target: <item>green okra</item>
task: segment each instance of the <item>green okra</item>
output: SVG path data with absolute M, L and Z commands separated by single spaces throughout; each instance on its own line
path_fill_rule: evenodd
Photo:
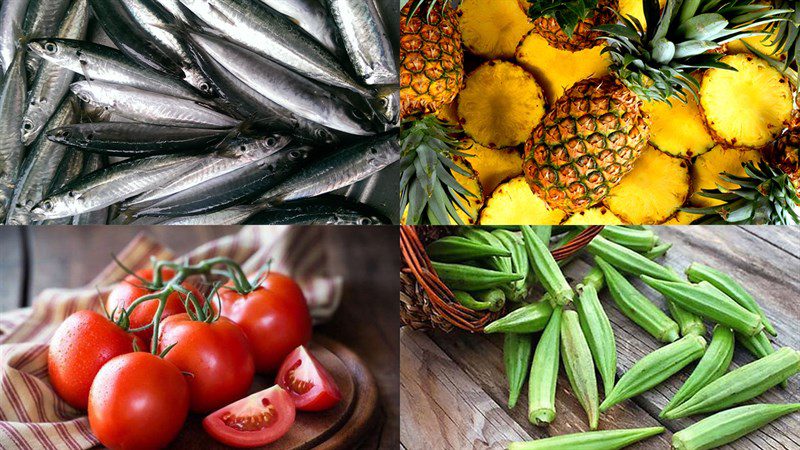
M 647 332 L 660 341 L 666 343 L 673 342 L 679 338 L 679 327 L 673 320 L 634 287 L 622 274 L 600 257 L 595 257 L 595 262 L 604 274 L 606 283 L 616 304 L 622 313 Z
M 484 333 L 533 333 L 543 330 L 546 326 L 553 312 L 553 308 L 548 301 L 540 301 L 527 305 L 523 306 L 512 311 L 505 316 L 494 321 L 484 328 Z
M 681 277 L 672 269 L 661 265 L 649 259 L 645 256 L 616 243 L 610 241 L 601 236 L 597 236 L 587 245 L 587 249 L 594 257 L 600 257 L 618 270 L 630 274 L 637 276 L 646 275 L 662 280 L 681 281 Z
M 481 300 L 477 299 L 471 294 L 464 291 L 454 290 L 453 294 L 457 302 L 465 307 L 475 311 L 482 311 L 486 310 L 495 311 L 501 310 L 505 302 L 500 302 L 488 300 Z
M 527 296 L 528 290 L 533 283 L 535 277 L 529 266 L 527 252 L 520 236 L 507 230 L 495 230 L 491 233 L 499 239 L 511 255 L 512 271 L 523 276 L 523 279 L 512 283 L 507 296 L 509 301 L 516 302 L 523 301 Z
M 473 297 L 480 302 L 489 304 L 492 306 L 488 309 L 495 312 L 500 311 L 505 305 L 506 296 L 504 291 L 498 288 L 490 289 L 472 292 Z
M 680 405 L 664 414 L 664 418 L 673 419 L 685 417 L 697 414 L 717 411 L 731 407 L 755 397 L 784 381 L 800 371 L 800 353 L 788 347 L 784 347 L 769 355 L 731 371 L 702 388 L 693 396 Z
M 544 426 L 552 422 L 556 416 L 555 403 L 555 397 L 558 374 L 560 351 L 560 329 L 563 310 L 559 307 L 555 309 L 535 348 L 529 379 L 528 404 L 528 417 L 530 422 L 538 426 Z
M 671 299 L 667 298 L 666 303 L 671 315 L 679 326 L 681 336 L 693 334 L 701 336 L 705 336 L 706 332 L 706 326 L 701 317 L 680 307 L 674 302 Z
M 581 327 L 580 319 L 577 312 L 569 310 L 563 312 L 561 327 L 561 348 L 563 364 L 573 392 L 587 414 L 590 429 L 595 430 L 598 425 L 599 418 L 598 403 L 599 405 L 597 382 L 595 376 L 595 368 L 593 363 L 592 354 Z
M 527 442 L 513 442 L 508 445 L 508 450 L 617 450 L 662 433 L 665 429 L 661 427 L 651 427 L 651 428 L 593 431 L 556 436 Z
M 658 238 L 652 230 L 645 230 L 635 229 L 623 226 L 605 226 L 600 235 L 612 242 L 623 246 L 640 253 L 649 251 L 653 249 L 657 242 Z
M 530 334 L 506 333 L 504 339 L 503 355 L 507 379 L 509 386 L 509 394 L 508 407 L 513 408 L 517 403 L 520 392 L 528 374 L 531 360 L 532 346 L 532 337 Z
M 762 322 L 766 331 L 773 336 L 777 335 L 776 330 L 754 298 L 734 278 L 727 274 L 707 266 L 694 262 L 686 270 L 686 274 L 690 281 L 697 283 L 704 281 L 708 282 L 727 295 L 736 302 L 747 310 L 760 316 Z
M 581 285 L 585 286 L 589 286 L 593 287 L 596 292 L 601 291 L 605 286 L 605 277 L 601 269 L 595 266 L 590 269 L 586 274 L 582 280 Z
M 432 266 L 444 284 L 451 289 L 467 291 L 475 291 L 489 289 L 522 279 L 522 276 L 511 272 L 503 272 L 471 266 L 459 264 L 432 262 Z
M 592 284 L 578 286 L 578 296 L 574 302 L 580 322 L 581 328 L 591 351 L 595 364 L 603 382 L 605 396 L 608 396 L 613 388 L 615 380 L 617 357 L 615 339 L 610 322 L 598 298 L 597 291 Z
M 690 376 L 672 398 L 662 411 L 661 416 L 670 410 L 678 406 L 691 397 L 703 387 L 725 374 L 729 367 L 733 356 L 734 346 L 734 334 L 732 330 L 723 326 L 717 325 L 714 329 L 710 344 Z
M 775 350 L 765 332 L 763 331 L 753 336 L 746 336 L 736 332 L 736 340 L 756 358 L 762 358 L 770 354 L 774 353 Z
M 674 434 L 672 438 L 672 445 L 675 450 L 706 450 L 716 448 L 732 442 L 748 434 L 785 415 L 800 411 L 800 403 L 792 404 L 757 404 L 742 406 L 717 413 L 702 420 Z
M 697 284 L 659 280 L 643 274 L 640 278 L 648 285 L 662 294 L 681 308 L 733 329 L 747 336 L 752 336 L 761 331 L 763 327 L 759 316 L 745 309 L 709 283 L 704 281 Z
M 539 281 L 551 295 L 554 305 L 562 306 L 570 302 L 574 299 L 574 293 L 550 251 L 545 243 L 541 241 L 534 231 L 531 226 L 521 226 L 523 238 L 528 255 L 529 261 Z
M 640 394 L 654 387 L 667 379 L 695 360 L 701 357 L 705 351 L 706 343 L 705 339 L 696 335 L 688 335 L 678 340 L 658 349 L 639 360 L 619 379 L 611 393 L 600 406 L 600 411 L 604 412 L 611 407 L 625 400 Z
M 488 230 L 483 229 L 476 227 L 462 227 L 459 232 L 462 236 L 471 240 L 489 245 L 498 248 L 505 248 L 502 242 Z M 510 256 L 506 257 L 498 256 L 492 256 L 484 259 L 486 267 L 502 272 L 513 272 L 512 264 Z
M 546 225 L 539 226 L 531 226 L 534 232 L 545 245 L 548 245 L 552 236 L 552 226 Z
M 673 243 L 659 243 L 650 250 L 641 254 L 649 259 L 654 260 L 663 257 L 671 248 Z
M 429 257 L 433 260 L 441 262 L 461 262 L 480 259 L 495 256 L 510 257 L 511 253 L 504 247 L 498 248 L 488 244 L 471 240 L 461 236 L 447 236 L 433 242 L 427 246 L 426 251 Z

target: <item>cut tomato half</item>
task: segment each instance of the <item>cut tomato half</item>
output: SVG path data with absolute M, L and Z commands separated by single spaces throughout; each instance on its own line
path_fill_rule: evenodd
M 295 407 L 291 397 L 281 386 L 274 386 L 246 397 L 216 411 L 205 418 L 202 423 L 206 432 L 219 442 L 233 447 L 246 448 L 262 446 L 276 441 L 288 432 L 295 420 Z
M 302 344 L 286 357 L 279 370 L 276 383 L 287 391 L 293 400 L 296 408 L 303 411 L 320 411 L 332 408 L 341 400 L 341 393 L 333 378 L 317 359 L 312 356 Z

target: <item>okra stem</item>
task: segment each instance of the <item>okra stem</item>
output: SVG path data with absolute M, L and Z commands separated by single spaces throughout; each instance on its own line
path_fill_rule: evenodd
M 529 378 L 529 402 L 528 417 L 530 422 L 538 426 L 544 426 L 552 422 L 556 416 L 555 403 L 555 397 L 560 354 L 560 329 L 563 310 L 559 307 L 554 310 L 540 338 L 535 350 Z
M 508 407 L 512 408 L 516 405 L 521 390 L 528 373 L 531 360 L 532 346 L 532 336 L 529 334 L 507 333 L 504 340 L 503 354 L 506 373 L 509 385 L 509 394 Z
M 595 430 L 598 425 L 599 416 L 598 407 L 598 391 L 592 354 L 583 332 L 577 312 L 569 310 L 563 312 L 561 327 L 562 358 L 565 370 L 574 394 L 587 414 L 590 429 Z
M 508 450 L 617 450 L 661 433 L 665 430 L 662 426 L 647 428 L 595 431 L 563 435 L 526 442 L 513 442 L 509 444 Z
M 551 295 L 554 305 L 562 306 L 570 302 L 574 299 L 574 293 L 558 265 L 547 246 L 536 234 L 531 226 L 521 226 L 523 238 L 528 255 L 529 261 L 540 282 Z

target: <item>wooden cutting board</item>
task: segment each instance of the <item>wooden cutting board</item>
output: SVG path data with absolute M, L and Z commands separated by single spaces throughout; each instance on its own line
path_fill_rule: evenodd
M 341 402 L 331 410 L 315 413 L 298 411 L 295 422 L 289 432 L 277 441 L 262 448 L 272 450 L 331 449 L 354 448 L 376 424 L 378 417 L 378 390 L 373 376 L 358 356 L 345 346 L 329 338 L 317 335 L 313 340 L 309 347 L 312 354 L 327 368 L 340 388 L 342 396 Z M 182 431 L 170 447 L 176 449 L 225 449 L 230 448 L 213 440 L 204 430 L 201 423 L 203 416 L 191 415 Z M 275 381 L 271 378 L 257 375 L 249 393 L 254 393 L 272 386 Z

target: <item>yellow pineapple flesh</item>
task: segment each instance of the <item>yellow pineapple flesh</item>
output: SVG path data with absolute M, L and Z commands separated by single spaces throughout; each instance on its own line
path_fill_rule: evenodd
M 512 179 L 498 186 L 490 196 L 480 214 L 480 225 L 554 225 L 560 223 L 567 214 L 562 211 L 549 209 L 543 200 L 533 194 L 530 190 L 524 178 L 520 176 Z
M 457 101 L 452 102 L 438 108 L 435 114 L 437 118 L 452 126 L 460 127 L 458 115 L 457 110 Z
M 579 213 L 574 214 L 565 221 L 562 225 L 620 225 L 624 222 L 617 216 L 605 207 L 599 206 L 601 207 L 593 207 Z
M 501 58 L 512 58 L 515 50 L 520 40 L 532 27 L 526 15 L 520 8 L 516 0 L 462 0 L 460 7 L 460 23 L 462 28 L 464 45 L 471 53 L 488 59 Z
M 790 118 L 793 105 L 791 89 L 788 78 L 773 68 L 766 62 L 750 54 L 739 54 L 722 57 L 721 62 L 729 65 L 737 70 L 708 69 L 703 77 L 700 89 L 701 105 L 707 126 L 716 141 L 732 147 L 760 148 L 776 138 Z
M 679 211 L 662 224 L 665 225 L 691 225 L 693 221 L 694 221 L 704 216 L 701 214 L 694 214 L 689 212 L 683 211 Z
M 494 60 L 483 64 L 468 76 L 464 88 L 458 97 L 458 109 L 459 121 L 466 133 L 477 142 L 492 148 L 506 147 L 519 145 L 529 137 L 534 127 L 541 121 L 545 111 L 543 93 L 532 75 L 519 66 L 509 62 Z
M 606 204 L 611 211 L 627 223 L 640 224 L 658 224 L 668 219 L 684 204 L 689 194 L 690 184 L 688 164 L 685 159 L 673 157 L 650 146 L 649 145 L 635 163 L 632 171 L 625 176 L 619 184 L 612 189 L 606 200 Z
M 514 148 L 506 149 L 494 149 L 483 146 L 467 138 L 463 143 L 463 152 L 472 156 L 466 157 L 473 169 L 477 172 L 480 183 L 487 192 L 493 191 L 499 184 L 508 179 L 522 174 L 522 157 L 519 150 Z
M 771 35 L 765 36 L 753 36 L 731 42 L 727 44 L 729 54 L 751 53 L 749 49 L 745 46 L 745 43 L 757 51 L 780 61 L 785 61 L 787 56 L 785 52 L 776 52 L 776 44 L 779 42 L 775 40 L 778 29 L 776 26 Z
M 570 37 L 563 31 L 554 17 L 540 17 L 533 21 L 533 30 L 546 39 L 551 46 L 562 50 L 573 51 L 579 51 L 600 45 L 602 42 L 601 38 L 602 34 L 594 29 L 596 26 L 616 23 L 617 17 L 615 13 L 619 8 L 619 0 L 599 0 L 593 14 L 579 23 Z
M 691 203 L 696 206 L 705 207 L 717 206 L 724 202 L 698 195 L 704 189 L 716 189 L 718 185 L 732 189 L 738 186 L 720 179 L 720 174 L 725 173 L 741 176 L 746 176 L 742 163 L 749 161 L 756 162 L 761 160 L 759 152 L 751 149 L 744 149 L 728 148 L 718 145 L 696 159 L 691 169 L 692 189 Z
M 660 150 L 675 156 L 690 158 L 697 156 L 711 149 L 716 144 L 707 130 L 699 107 L 693 96 L 689 95 L 686 103 L 678 101 L 671 101 L 672 105 L 665 102 L 654 101 L 645 103 L 644 108 L 650 116 L 650 142 Z
M 577 82 L 587 78 L 598 77 L 608 74 L 610 62 L 606 56 L 601 53 L 603 46 L 597 46 L 587 49 L 574 52 L 558 49 L 549 45 L 545 39 L 538 34 L 531 32 L 522 41 L 516 51 L 515 58 L 520 65 L 534 75 L 544 90 L 549 103 L 553 103 Z

